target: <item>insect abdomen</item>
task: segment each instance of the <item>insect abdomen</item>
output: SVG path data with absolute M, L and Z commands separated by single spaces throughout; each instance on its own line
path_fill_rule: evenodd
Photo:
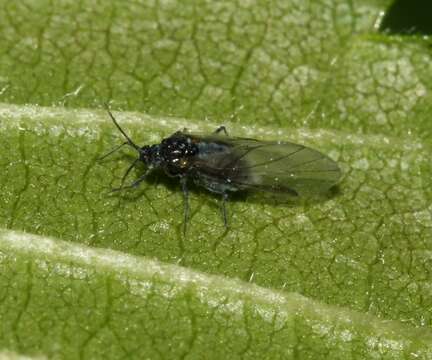
M 240 188 L 234 184 L 233 184 L 228 181 L 230 179 L 221 179 L 217 177 L 200 172 L 193 177 L 194 181 L 197 185 L 205 188 L 209 191 L 216 193 L 221 193 L 219 194 L 225 193 L 228 191 L 232 192 L 240 190 Z
M 250 173 L 242 160 L 234 153 L 230 147 L 222 143 L 214 142 L 202 142 L 198 144 L 199 150 L 197 156 L 197 166 L 194 175 L 195 183 L 206 188 L 210 191 L 217 193 L 224 193 L 228 191 L 236 191 L 244 189 L 238 182 L 238 180 L 249 180 Z

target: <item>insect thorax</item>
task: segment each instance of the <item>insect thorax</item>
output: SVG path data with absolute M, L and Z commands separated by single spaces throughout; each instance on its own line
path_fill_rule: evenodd
M 190 167 L 192 157 L 198 153 L 198 146 L 192 142 L 191 138 L 178 132 L 169 137 L 161 141 L 159 154 L 161 158 L 161 165 L 169 176 L 180 176 L 186 173 Z

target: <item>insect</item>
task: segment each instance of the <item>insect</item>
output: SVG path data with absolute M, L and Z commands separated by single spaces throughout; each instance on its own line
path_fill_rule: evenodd
M 127 169 L 121 181 L 121 186 L 113 191 L 137 187 L 146 177 L 149 172 L 154 169 L 162 169 L 168 176 L 179 178 L 184 198 L 184 234 L 189 217 L 189 199 L 188 182 L 192 181 L 197 185 L 221 196 L 222 202 L 222 214 L 224 223 L 227 228 L 227 219 L 226 204 L 229 194 L 239 191 L 249 190 L 282 193 L 295 197 L 324 193 L 340 180 L 341 172 L 337 163 L 318 151 L 304 146 L 288 142 L 276 141 L 264 141 L 246 138 L 228 136 L 225 126 L 218 127 L 212 134 L 206 135 L 192 134 L 185 130 L 176 132 L 170 136 L 162 140 L 160 144 L 137 146 L 120 126 L 111 112 L 107 107 L 108 113 L 115 126 L 122 134 L 126 140 L 100 159 L 104 158 L 126 145 L 132 147 L 138 152 L 138 156 Z M 146 171 L 130 185 L 123 186 L 125 180 L 131 171 L 140 161 L 146 165 Z

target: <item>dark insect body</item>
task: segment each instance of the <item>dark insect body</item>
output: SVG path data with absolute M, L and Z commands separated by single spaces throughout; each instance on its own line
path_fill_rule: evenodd
M 294 197 L 320 194 L 325 192 L 340 181 L 341 172 L 336 162 L 320 152 L 304 146 L 288 142 L 261 141 L 253 139 L 228 136 L 225 127 L 221 126 L 213 134 L 207 135 L 192 134 L 185 131 L 178 131 L 167 138 L 163 139 L 160 144 L 139 146 L 134 143 L 118 124 L 112 113 L 108 110 L 109 115 L 117 128 L 127 140 L 101 158 L 103 159 L 126 144 L 137 150 L 139 156 L 130 166 L 124 174 L 121 187 L 112 191 L 117 191 L 138 186 L 152 169 L 162 169 L 169 177 L 179 177 L 184 196 L 184 233 L 189 215 L 189 203 L 188 180 L 214 193 L 222 195 L 222 213 L 225 226 L 227 226 L 226 203 L 229 193 L 246 190 L 262 191 L 287 194 Z M 146 172 L 129 186 L 123 186 L 124 181 L 130 172 L 141 160 L 147 167 Z

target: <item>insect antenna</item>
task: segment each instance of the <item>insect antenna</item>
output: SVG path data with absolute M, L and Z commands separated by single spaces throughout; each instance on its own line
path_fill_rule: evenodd
M 108 113 L 114 124 L 117 128 L 123 135 L 126 139 L 128 144 L 134 148 L 139 152 L 140 152 L 140 147 L 134 143 L 120 126 L 113 115 L 109 109 L 107 105 L 105 105 Z
M 141 150 L 140 147 L 134 143 L 131 139 L 120 126 L 113 115 L 109 109 L 108 105 L 106 103 L 104 104 L 109 115 L 111 119 L 116 127 L 123 135 L 126 139 L 126 141 L 121 144 L 117 146 L 106 154 L 99 158 L 98 160 L 100 161 L 104 159 L 118 150 L 122 147 L 126 145 L 128 145 L 132 147 L 138 151 L 140 154 Z
M 107 153 L 104 155 L 98 158 L 99 161 L 105 160 L 104 159 L 112 154 L 118 150 L 122 147 L 126 145 L 130 145 L 129 144 L 126 140 L 125 142 L 115 147 Z

